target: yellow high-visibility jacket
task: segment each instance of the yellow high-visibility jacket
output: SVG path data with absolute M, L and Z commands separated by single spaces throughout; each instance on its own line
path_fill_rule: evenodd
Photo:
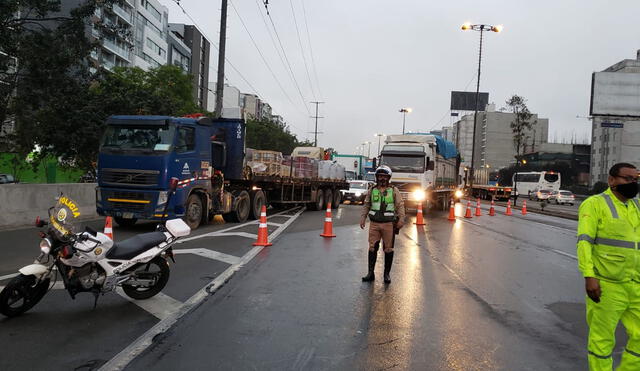
M 611 189 L 607 189 L 604 193 L 587 198 L 581 205 L 579 209 L 579 218 L 577 234 L 578 239 L 577 246 L 578 262 L 579 268 L 584 277 L 593 277 L 613 282 L 640 281 L 640 204 L 637 198 L 628 200 L 626 204 L 620 201 L 613 193 Z

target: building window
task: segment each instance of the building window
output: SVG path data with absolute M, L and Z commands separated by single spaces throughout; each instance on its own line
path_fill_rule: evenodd
M 161 29 L 160 29 L 142 15 L 139 13 L 140 22 L 142 26 L 146 26 L 152 31 L 158 35 L 162 38 L 164 38 L 164 35 Z
M 160 22 L 162 22 L 162 16 L 160 12 L 150 3 L 148 1 L 144 1 L 141 3 L 148 12 L 155 18 Z
M 147 47 L 148 47 L 161 57 L 166 58 L 166 51 L 158 45 L 153 41 L 151 39 L 147 38 Z

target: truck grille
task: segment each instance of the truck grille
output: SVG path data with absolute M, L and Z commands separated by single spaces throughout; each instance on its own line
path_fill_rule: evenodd
M 393 183 L 391 184 L 398 188 L 401 192 L 411 192 L 417 189 L 421 189 L 420 183 Z
M 117 185 L 150 186 L 158 186 L 158 179 L 159 171 L 155 170 L 142 170 L 120 169 L 102 169 L 99 176 L 101 182 L 105 184 Z
M 108 204 L 113 209 L 124 212 L 144 212 L 149 207 L 153 207 L 153 194 L 149 193 L 139 192 L 115 191 L 103 191 L 103 198 Z M 149 201 L 148 203 L 126 202 L 127 201 Z

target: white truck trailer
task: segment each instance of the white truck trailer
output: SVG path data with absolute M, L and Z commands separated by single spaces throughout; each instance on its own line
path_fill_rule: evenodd
M 444 210 L 457 189 L 457 183 L 460 160 L 454 145 L 438 136 L 429 134 L 406 134 L 404 135 L 389 135 L 381 152 L 380 163 L 389 166 L 393 172 L 391 183 L 401 191 L 407 207 L 415 209 L 420 202 L 425 210 L 430 205 Z

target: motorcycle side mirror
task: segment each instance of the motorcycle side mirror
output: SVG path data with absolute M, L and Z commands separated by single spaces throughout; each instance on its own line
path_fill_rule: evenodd
M 39 228 L 44 226 L 48 224 L 38 216 L 37 215 L 35 222 L 35 226 Z
M 172 177 L 169 182 L 169 187 L 172 192 L 176 190 L 177 188 L 178 182 L 178 178 L 174 177 Z

